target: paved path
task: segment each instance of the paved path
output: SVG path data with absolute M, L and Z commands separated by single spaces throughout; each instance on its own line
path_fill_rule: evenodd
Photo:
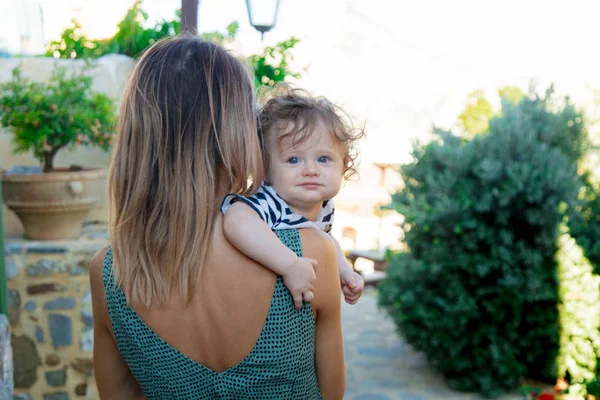
M 342 310 L 345 348 L 347 368 L 347 386 L 345 400 L 480 400 L 479 395 L 457 392 L 448 388 L 442 376 L 429 367 L 421 355 L 410 348 L 395 332 L 395 325 L 385 314 L 377 308 L 377 291 L 368 287 L 357 305 L 351 306 L 344 303 Z M 520 394 L 502 396 L 501 400 L 521 400 Z

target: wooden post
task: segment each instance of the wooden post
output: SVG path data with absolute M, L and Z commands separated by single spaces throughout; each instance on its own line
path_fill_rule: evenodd
M 181 33 L 190 33 L 195 35 L 198 34 L 198 14 L 199 0 L 181 0 Z

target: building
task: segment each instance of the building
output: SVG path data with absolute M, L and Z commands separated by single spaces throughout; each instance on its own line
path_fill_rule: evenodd
M 3 10 L 0 16 L 0 53 L 33 55 L 43 53 L 45 49 L 44 26 L 42 7 L 39 0 L 3 0 Z

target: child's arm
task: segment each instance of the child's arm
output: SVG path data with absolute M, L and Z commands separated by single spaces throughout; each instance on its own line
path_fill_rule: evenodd
M 346 303 L 355 304 L 361 296 L 364 290 L 364 282 L 361 276 L 355 272 L 352 266 L 348 261 L 338 241 L 332 237 L 336 250 L 336 256 L 338 263 L 338 267 L 340 276 L 340 280 Z
M 316 277 L 314 269 L 318 263 L 314 260 L 298 256 L 284 245 L 251 207 L 239 200 L 230 206 L 224 214 L 224 232 L 226 237 L 239 251 L 283 277 L 285 283 L 293 298 L 297 310 L 301 307 L 303 299 L 310 302 L 313 296 L 312 291 Z
M 338 267 L 341 278 L 345 277 L 349 277 L 354 271 L 352 265 L 348 261 L 338 241 L 332 236 L 331 236 L 335 245 L 337 262 L 338 262 Z

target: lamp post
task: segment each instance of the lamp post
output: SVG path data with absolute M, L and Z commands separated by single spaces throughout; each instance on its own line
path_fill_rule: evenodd
M 264 33 L 270 31 L 275 26 L 279 7 L 280 0 L 246 0 L 247 10 L 250 24 L 259 32 L 261 33 L 261 40 L 264 36 Z

